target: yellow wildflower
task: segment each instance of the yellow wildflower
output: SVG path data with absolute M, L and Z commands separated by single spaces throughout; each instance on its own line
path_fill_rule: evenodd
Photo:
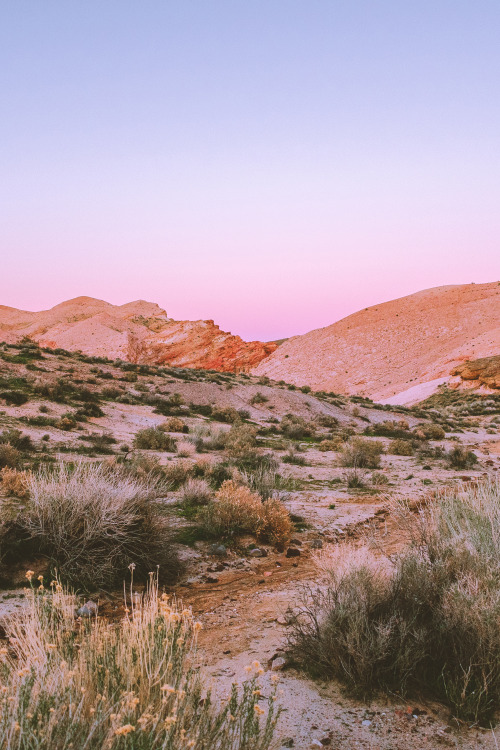
M 135 727 L 131 724 L 127 724 L 120 727 L 115 730 L 115 735 L 122 736 L 128 735 L 130 733 L 135 731 Z
M 31 581 L 34 575 L 34 571 L 30 570 L 28 570 L 25 575 L 28 581 Z

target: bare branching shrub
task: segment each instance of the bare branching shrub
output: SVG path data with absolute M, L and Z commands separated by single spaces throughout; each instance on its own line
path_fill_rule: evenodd
M 279 713 L 276 685 L 263 698 L 259 681 L 262 670 L 257 663 L 241 687 L 232 686 L 227 701 L 222 706 L 214 701 L 192 665 L 200 623 L 195 621 L 190 611 L 178 609 L 170 604 L 166 595 L 159 596 L 157 583 L 154 577 L 144 597 L 126 602 L 130 612 L 119 624 L 108 624 L 100 617 L 92 618 L 77 630 L 73 614 L 78 604 L 75 597 L 65 592 L 57 581 L 53 581 L 52 592 L 36 589 L 28 594 L 27 606 L 8 621 L 7 628 L 8 645 L 0 654 L 4 703 L 0 718 L 1 746 L 18 750 L 47 749 L 123 750 L 127 748 L 183 750 L 270 750 Z
M 176 448 L 176 442 L 172 437 L 161 430 L 157 428 L 147 428 L 139 431 L 134 438 L 134 447 L 140 449 L 158 450 L 160 451 L 175 452 Z
M 211 500 L 213 492 L 212 489 L 206 480 L 202 479 L 190 478 L 185 483 L 181 491 L 181 498 L 182 502 L 188 505 L 206 505 Z
M 384 450 L 383 445 L 378 441 L 373 441 L 360 438 L 353 438 L 343 446 L 340 458 L 340 466 L 359 468 L 359 469 L 368 468 L 374 469 L 380 467 L 380 457 Z
M 306 597 L 303 608 L 291 619 L 290 650 L 298 664 L 318 675 L 341 678 L 355 694 L 366 696 L 379 689 L 406 694 L 424 690 L 451 707 L 455 715 L 469 721 L 488 721 L 500 709 L 500 482 L 488 482 L 473 488 L 463 486 L 445 491 L 433 502 L 421 508 L 416 519 L 410 504 L 398 506 L 396 516 L 411 542 L 389 563 L 363 551 L 327 553 L 319 556 L 320 567 L 326 576 L 326 585 Z
M 177 567 L 175 556 L 168 542 L 168 529 L 155 501 L 157 491 L 155 483 L 149 478 L 139 479 L 106 466 L 95 464 L 78 464 L 73 469 L 61 463 L 55 472 L 44 470 L 29 476 L 28 482 L 29 500 L 22 520 L 22 524 L 41 552 L 47 556 L 66 581 L 87 587 L 96 588 L 122 579 L 128 565 L 134 561 L 139 571 L 146 574 L 160 564 L 165 575 L 172 575 Z

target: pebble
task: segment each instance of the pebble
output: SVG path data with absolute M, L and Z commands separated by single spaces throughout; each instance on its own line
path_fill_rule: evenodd
M 249 552 L 249 556 L 254 557 L 266 557 L 267 555 L 267 551 L 259 548 L 254 548 Z
M 98 609 L 98 605 L 90 599 L 81 607 L 77 611 L 77 616 L 82 617 L 87 617 L 96 616 Z
M 272 661 L 271 668 L 272 671 L 280 671 L 285 667 L 286 663 L 286 659 L 282 657 L 277 657 Z
M 292 547 L 287 548 L 286 557 L 288 558 L 297 557 L 301 555 L 300 550 Z
M 371 720 L 366 719 L 362 721 L 362 726 L 369 727 L 367 726 L 371 726 L 372 722 Z
M 310 547 L 313 549 L 321 549 L 323 546 L 323 541 L 320 539 L 313 539 L 310 544 Z
M 225 545 L 219 544 L 212 544 L 209 548 L 209 553 L 212 555 L 223 557 L 227 555 L 227 549 Z

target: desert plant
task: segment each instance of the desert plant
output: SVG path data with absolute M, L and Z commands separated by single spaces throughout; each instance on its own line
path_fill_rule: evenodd
M 176 443 L 173 438 L 158 428 L 146 428 L 137 432 L 134 438 L 134 448 L 155 450 L 171 452 L 175 452 L 176 448 Z
M 459 446 L 456 446 L 446 454 L 446 460 L 450 468 L 460 470 L 470 468 L 476 464 L 478 460 L 474 452 L 463 447 Z
M 240 416 L 237 411 L 237 410 L 232 407 L 213 406 L 212 409 L 211 415 L 213 419 L 220 422 L 233 424 L 240 421 Z
M 354 467 L 346 469 L 343 473 L 343 479 L 349 489 L 361 489 L 366 487 L 366 476 L 364 471 L 359 469 L 356 465 Z
M 2 485 L 2 488 L 7 495 L 11 495 L 21 499 L 25 499 L 29 497 L 28 483 L 29 473 L 25 471 L 21 471 L 6 466 L 0 470 L 0 477 Z
M 182 487 L 181 494 L 181 501 L 187 505 L 206 505 L 211 500 L 213 492 L 212 489 L 206 480 L 195 478 L 189 478 Z
M 332 451 L 337 451 L 341 449 L 343 445 L 343 440 L 339 437 L 332 439 L 325 439 L 321 441 L 318 445 L 318 450 L 323 452 Z
M 170 604 L 166 595 L 159 595 L 157 583 L 153 577 L 143 598 L 127 598 L 126 616 L 116 625 L 95 616 L 75 630 L 74 612 L 79 603 L 55 580 L 48 591 L 42 587 L 29 592 L 27 607 L 10 619 L 7 628 L 8 645 L 0 652 L 3 692 L 3 706 L 0 718 L 0 746 L 20 750 L 48 748 L 67 750 L 74 748 L 122 750 L 126 748 L 184 750 L 266 750 L 270 747 L 280 710 L 276 703 L 276 684 L 265 699 L 261 695 L 259 678 L 263 671 L 257 663 L 240 688 L 233 684 L 227 703 L 216 703 L 191 665 L 201 624 L 195 620 L 189 610 L 181 610 Z
M 316 674 L 340 678 L 358 695 L 367 695 L 378 689 L 407 693 L 424 690 L 449 704 L 456 715 L 469 721 L 487 721 L 499 710 L 500 698 L 500 483 L 492 481 L 473 487 L 459 486 L 442 493 L 436 500 L 421 508 L 417 519 L 409 505 L 401 504 L 394 509 L 409 543 L 401 552 L 389 560 L 378 558 L 366 550 L 340 547 L 321 556 L 327 584 L 309 594 L 301 611 L 292 616 L 290 650 L 297 662 Z
M 265 403 L 269 401 L 268 397 L 259 391 L 258 390 L 251 398 L 249 403 L 252 405 L 261 404 Z
M 246 455 L 249 451 L 252 452 L 256 446 L 256 437 L 257 431 L 254 426 L 239 423 L 232 425 L 230 429 L 225 435 L 224 439 L 226 453 L 232 458 L 239 459 Z
M 283 434 L 290 439 L 299 440 L 307 437 L 311 437 L 315 435 L 315 425 L 306 421 L 302 417 L 289 413 L 284 416 L 280 424 L 280 429 Z
M 0 468 L 8 467 L 10 468 L 14 468 L 18 466 L 20 462 L 21 458 L 20 453 L 18 450 L 8 443 L 0 443 Z
M 79 463 L 73 469 L 61 463 L 55 471 L 42 470 L 29 476 L 27 483 L 30 498 L 21 521 L 39 551 L 48 557 L 65 581 L 93 588 L 109 584 L 121 578 L 130 562 L 136 563 L 139 571 L 146 574 L 158 564 L 162 564 L 165 575 L 172 576 L 177 568 L 176 557 L 168 542 L 168 530 L 156 502 L 157 486 L 151 477 L 140 479 L 104 465 Z
M 279 550 L 283 550 L 290 541 L 293 530 L 293 524 L 291 520 L 290 515 L 280 500 L 271 497 L 262 504 L 260 515 L 260 521 L 258 533 L 259 538 L 270 543 Z
M 182 458 L 188 458 L 192 456 L 196 451 L 196 447 L 192 443 L 185 440 L 179 440 L 176 445 L 177 455 Z
M 388 453 L 392 455 L 403 456 L 412 456 L 414 452 L 412 443 L 408 440 L 399 438 L 391 441 L 387 450 Z
M 384 451 L 383 445 L 378 441 L 372 441 L 361 438 L 352 438 L 342 449 L 340 456 L 340 466 L 359 468 L 378 468 L 380 465 L 380 456 Z
M 8 444 L 19 451 L 26 452 L 33 449 L 33 444 L 30 436 L 23 433 L 18 429 L 10 428 L 11 429 L 4 430 L 0 436 L 0 444 Z
M 187 424 L 177 417 L 171 417 L 160 425 L 159 429 L 165 432 L 185 433 L 189 433 L 189 428 Z

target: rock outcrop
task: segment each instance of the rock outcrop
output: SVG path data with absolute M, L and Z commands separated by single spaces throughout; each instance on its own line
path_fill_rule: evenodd
M 222 371 L 245 371 L 255 366 L 277 348 L 277 343 L 245 342 L 238 336 L 220 330 L 213 320 L 201 321 L 174 321 L 158 305 L 140 300 L 119 306 L 88 297 L 78 297 L 41 312 L 27 312 L 0 305 L 0 339 L 12 343 L 26 336 L 46 347 L 80 351 L 93 356 L 105 356 L 111 359 L 121 359 L 139 363 L 159 364 L 190 368 L 211 369 Z

